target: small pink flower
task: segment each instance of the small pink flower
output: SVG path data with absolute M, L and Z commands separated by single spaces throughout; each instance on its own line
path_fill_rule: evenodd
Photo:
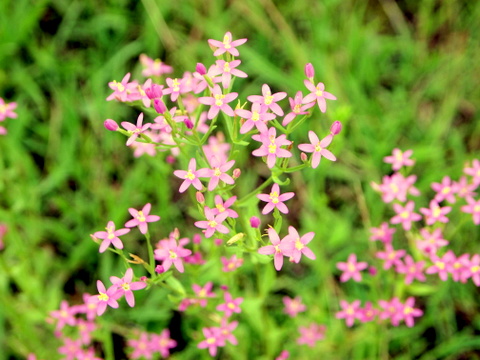
M 461 207 L 461 211 L 465 213 L 472 214 L 474 224 L 479 226 L 480 222 L 480 200 L 475 201 L 472 197 L 467 197 L 466 200 L 468 204 Z
M 336 100 L 336 97 L 330 93 L 325 91 L 325 87 L 323 83 L 319 82 L 316 86 L 309 80 L 304 80 L 304 84 L 311 93 L 306 96 L 303 100 L 304 105 L 313 101 L 317 101 L 318 106 L 322 113 L 326 113 L 326 103 L 325 99 Z
M 173 264 L 179 272 L 184 273 L 184 266 L 182 260 L 182 258 L 189 256 L 192 252 L 192 251 L 188 249 L 184 249 L 181 244 L 177 244 L 176 238 L 171 237 L 168 239 L 160 241 L 161 246 L 154 251 L 156 260 L 163 261 L 162 266 L 166 272 L 171 266 Z
M 168 329 L 164 329 L 159 335 L 155 334 L 151 334 L 150 339 L 150 348 L 154 351 L 158 351 L 163 358 L 169 357 L 170 353 L 170 349 L 177 347 L 177 342 L 170 338 L 170 332 Z
M 230 185 L 234 184 L 234 181 L 232 177 L 226 173 L 234 164 L 236 160 L 231 160 L 227 162 L 221 161 L 214 156 L 212 156 L 209 160 L 210 165 L 212 169 L 207 169 L 209 173 L 205 176 L 210 178 L 208 186 L 208 191 L 213 191 L 217 186 L 220 180 L 224 183 Z
M 284 313 L 288 314 L 292 318 L 296 317 L 298 313 L 307 311 L 306 310 L 306 306 L 303 304 L 300 296 L 298 296 L 294 298 L 293 299 L 287 296 L 286 296 L 282 298 L 285 307 L 284 309 Z
M 219 304 L 216 308 L 217 311 L 223 311 L 226 317 L 230 317 L 233 313 L 241 313 L 241 310 L 239 306 L 243 301 L 243 298 L 239 298 L 233 299 L 230 293 L 229 292 L 225 292 L 224 297 L 225 303 Z
M 452 251 L 447 251 L 441 258 L 434 254 L 430 258 L 433 264 L 425 270 L 426 274 L 433 274 L 437 273 L 442 281 L 447 281 L 449 272 L 451 268 L 451 264 L 456 260 L 456 258 Z
M 236 93 L 223 94 L 221 89 L 219 85 L 214 85 L 214 87 L 211 91 L 213 96 L 209 97 L 201 97 L 197 100 L 202 104 L 211 106 L 209 110 L 207 115 L 208 119 L 212 119 L 216 117 L 220 110 L 229 116 L 233 116 L 235 115 L 233 110 L 228 104 L 237 98 L 238 94 Z
M 0 100 L 0 122 L 5 120 L 7 118 L 17 118 L 18 115 L 14 112 L 14 111 L 17 106 L 18 105 L 14 102 L 10 103 L 6 103 L 1 97 Z
M 154 60 L 146 55 L 142 53 L 139 58 L 140 62 L 143 66 L 142 75 L 146 77 L 155 76 L 159 77 L 164 74 L 173 72 L 173 68 L 170 66 L 165 64 L 159 59 Z
M 415 206 L 413 201 L 409 201 L 405 206 L 395 203 L 393 207 L 397 215 L 391 218 L 390 223 L 395 224 L 402 223 L 403 228 L 407 231 L 411 229 L 411 224 L 412 222 L 421 220 L 421 215 L 413 212 Z
M 293 99 L 289 97 L 289 101 L 290 105 L 292 111 L 285 116 L 283 121 L 282 124 L 283 126 L 287 126 L 290 122 L 294 120 L 296 116 L 308 114 L 306 110 L 314 106 L 316 102 L 312 102 L 305 104 L 302 105 L 303 101 L 302 92 L 298 91 Z
M 439 228 L 435 229 L 432 233 L 426 228 L 422 228 L 420 231 L 421 238 L 417 240 L 416 246 L 420 250 L 426 254 L 435 254 L 440 247 L 444 247 L 450 243 L 442 237 L 442 230 Z
M 143 113 L 140 113 L 140 114 L 137 119 L 137 124 L 136 126 L 129 122 L 122 122 L 121 125 L 130 133 L 130 137 L 128 139 L 126 143 L 127 146 L 130 146 L 138 137 L 141 134 L 148 130 L 152 124 L 148 123 L 144 125 L 142 125 L 143 121 Z
M 146 359 L 152 359 L 154 351 L 150 344 L 150 340 L 147 332 L 142 332 L 138 339 L 127 339 L 127 345 L 132 348 L 133 348 L 133 352 L 129 356 L 130 359 L 139 359 L 143 357 Z
M 119 306 L 117 300 L 122 296 L 117 291 L 118 289 L 116 285 L 113 285 L 107 290 L 104 285 L 100 280 L 97 280 L 97 288 L 100 294 L 89 297 L 89 302 L 97 305 L 97 315 L 101 316 L 105 311 L 108 305 L 113 308 L 118 308 Z
M 377 309 L 373 308 L 372 303 L 370 302 L 366 302 L 364 307 L 360 309 L 360 313 L 358 319 L 363 323 L 373 321 L 377 317 L 378 313 L 379 313 Z
M 465 167 L 464 169 L 464 173 L 472 177 L 473 183 L 476 186 L 480 185 L 480 160 L 476 159 L 472 159 L 472 167 Z
M 405 274 L 405 284 L 411 284 L 414 279 L 424 282 L 426 279 L 423 270 L 425 266 L 425 261 L 415 262 L 410 255 L 406 255 L 404 259 L 404 263 L 400 263 L 396 265 L 396 270 L 398 273 Z
M 175 170 L 174 175 L 184 180 L 179 189 L 180 194 L 181 193 L 185 192 L 190 185 L 192 185 L 198 190 L 202 190 L 203 186 L 198 177 L 206 177 L 210 174 L 210 170 L 205 168 L 203 169 L 196 170 L 196 162 L 195 158 L 191 158 L 188 167 L 188 171 L 182 170 Z
M 390 269 L 393 266 L 401 265 L 401 258 L 405 255 L 406 251 L 404 249 L 396 250 L 395 250 L 391 244 L 385 244 L 385 251 L 383 252 L 381 251 L 376 253 L 376 257 L 385 261 L 384 262 L 383 268 L 386 270 Z
M 455 185 L 449 177 L 445 176 L 440 183 L 432 183 L 431 188 L 437 192 L 434 198 L 439 204 L 442 200 L 446 200 L 450 203 L 454 203 L 456 201 L 455 194 L 457 193 L 457 189 Z
M 205 237 L 208 238 L 210 237 L 217 231 L 224 234 L 228 233 L 230 230 L 224 225 L 222 223 L 228 216 L 227 212 L 220 213 L 219 215 L 215 215 L 212 209 L 205 207 L 205 216 L 207 220 L 203 221 L 199 221 L 195 222 L 195 226 L 201 229 L 205 229 Z
M 427 225 L 432 225 L 437 222 L 446 223 L 450 221 L 445 215 L 449 213 L 453 209 L 449 206 L 444 207 L 440 207 L 436 201 L 432 200 L 430 203 L 430 208 L 420 208 L 420 212 L 425 216 L 425 220 Z
M 403 310 L 404 307 L 397 297 L 395 297 L 389 301 L 379 300 L 378 304 L 379 304 L 382 310 L 379 311 L 379 317 L 381 320 L 390 319 L 393 326 L 398 326 L 400 322 L 404 317 Z
M 258 253 L 265 255 L 274 255 L 274 265 L 276 270 L 280 271 L 283 265 L 283 256 L 291 256 L 292 250 L 286 248 L 290 247 L 288 245 L 289 238 L 287 237 L 281 240 L 278 235 L 274 228 L 271 227 L 267 230 L 270 241 L 272 245 L 264 246 L 258 249 Z
M 230 272 L 235 270 L 243 264 L 243 258 L 239 258 L 235 255 L 234 254 L 231 258 L 221 257 L 222 267 L 222 271 L 225 272 Z
M 284 113 L 280 106 L 276 103 L 283 99 L 287 96 L 287 93 L 283 92 L 276 93 L 272 95 L 270 88 L 266 83 L 262 87 L 262 96 L 258 95 L 251 95 L 246 98 L 253 103 L 259 103 L 269 109 L 274 113 L 279 116 L 283 116 Z
M 305 344 L 310 347 L 314 347 L 317 341 L 324 339 L 326 327 L 323 325 L 312 323 L 309 327 L 305 327 L 301 326 L 298 329 L 300 333 L 300 337 L 297 340 L 297 344 Z
M 114 92 L 105 99 L 108 101 L 115 99 L 121 102 L 125 102 L 130 101 L 129 97 L 132 92 L 134 92 L 138 84 L 137 81 L 129 82 L 130 77 L 131 73 L 127 73 L 121 81 L 121 82 L 114 81 L 109 83 L 108 85 Z
M 368 264 L 365 262 L 357 262 L 356 254 L 350 254 L 346 263 L 342 262 L 337 263 L 337 268 L 343 272 L 340 278 L 340 282 L 346 282 L 351 278 L 357 282 L 361 281 L 362 277 L 360 272 L 368 267 Z
M 408 158 L 412 155 L 413 151 L 414 150 L 408 150 L 404 152 L 397 148 L 396 147 L 393 151 L 392 155 L 384 157 L 383 162 L 392 164 L 392 167 L 393 171 L 397 171 L 401 169 L 402 166 L 413 166 L 415 162 L 414 160 Z
M 241 64 L 241 60 L 234 60 L 230 62 L 227 62 L 223 60 L 217 60 L 211 72 L 211 76 L 221 75 L 223 88 L 225 89 L 229 88 L 232 79 L 232 75 L 237 77 L 246 78 L 247 74 L 239 69 L 235 69 Z
M 59 347 L 58 349 L 58 353 L 63 355 L 65 356 L 64 360 L 72 360 L 77 359 L 78 355 L 82 352 L 82 347 L 81 340 L 77 339 L 78 340 L 74 340 L 70 338 L 64 337 L 63 340 L 63 346 Z
M 193 289 L 197 298 L 195 300 L 199 303 L 201 307 L 205 307 L 207 304 L 207 300 L 208 298 L 212 298 L 216 296 L 212 291 L 213 283 L 211 282 L 207 282 L 202 288 L 200 285 L 194 284 L 192 285 L 192 289 Z
M 229 207 L 233 205 L 237 198 L 235 195 L 224 202 L 220 195 L 216 195 L 215 198 L 215 208 L 211 209 L 214 215 L 218 215 L 223 213 L 226 212 L 230 218 L 238 218 L 238 213 Z
M 348 326 L 349 327 L 353 326 L 355 319 L 360 319 L 361 315 L 360 302 L 360 300 L 356 300 L 351 303 L 351 304 L 344 300 L 341 300 L 340 303 L 342 310 L 336 313 L 335 316 L 338 319 L 345 319 L 347 327 Z
M 419 317 L 423 315 L 423 311 L 419 309 L 413 307 L 415 302 L 415 300 L 413 297 L 409 297 L 406 301 L 402 308 L 402 315 L 403 319 L 408 327 L 412 327 L 414 324 L 414 317 Z
M 211 327 L 213 328 L 203 328 L 202 330 L 206 340 L 201 341 L 197 346 L 199 349 L 209 348 L 209 354 L 214 358 L 217 354 L 217 348 L 225 346 L 225 341 L 219 328 Z
M 209 38 L 208 42 L 211 46 L 217 48 L 212 55 L 217 56 L 221 55 L 226 52 L 227 52 L 234 56 L 239 56 L 239 51 L 235 48 L 243 44 L 248 40 L 245 38 L 232 41 L 232 35 L 230 32 L 226 32 L 223 38 L 223 41 L 214 40 Z
M 62 330 L 65 325 L 75 326 L 77 322 L 75 316 L 75 308 L 69 306 L 68 302 L 64 300 L 61 302 L 60 309 L 50 312 L 50 316 L 55 319 L 57 319 L 56 332 Z
M 273 211 L 276 207 L 281 213 L 288 214 L 288 207 L 282 202 L 289 200 L 294 196 L 294 192 L 288 192 L 280 195 L 280 190 L 279 186 L 276 182 L 272 187 L 270 194 L 257 194 L 257 198 L 267 203 L 262 211 L 262 214 L 265 215 Z
M 254 126 L 260 133 L 269 131 L 265 122 L 275 119 L 275 115 L 267 112 L 267 107 L 259 103 L 253 103 L 250 111 L 243 109 L 239 109 L 235 110 L 236 114 L 246 120 L 243 124 L 240 129 L 240 133 L 244 134 L 251 130 Z
M 321 140 L 320 141 L 318 137 L 313 131 L 309 131 L 308 136 L 311 144 L 300 144 L 298 147 L 300 150 L 309 153 L 313 153 L 312 158 L 312 168 L 316 168 L 319 164 L 322 156 L 326 158 L 331 161 L 336 161 L 336 157 L 325 147 L 329 146 L 334 136 L 330 134 Z
M 110 277 L 110 281 L 111 281 L 113 285 L 116 285 L 118 289 L 120 294 L 124 295 L 127 302 L 130 307 L 134 307 L 135 303 L 134 296 L 132 290 L 137 290 L 144 289 L 147 285 L 146 283 L 141 281 L 139 282 L 132 282 L 133 276 L 133 272 L 132 268 L 128 268 L 123 278 L 119 278 L 114 276 Z
M 128 209 L 129 213 L 131 214 L 133 218 L 125 223 L 125 226 L 130 228 L 137 226 L 142 234 L 146 234 L 148 230 L 148 226 L 147 223 L 151 222 L 155 222 L 160 220 L 160 216 L 154 215 L 149 215 L 151 209 L 151 205 L 152 204 L 148 203 L 139 211 L 135 209 L 131 208 Z
M 371 228 L 370 230 L 372 234 L 369 239 L 373 241 L 379 240 L 385 244 L 390 244 L 392 241 L 393 235 L 396 231 L 395 227 L 390 229 L 387 222 L 383 222 L 379 228 Z
M 110 244 L 119 249 L 123 249 L 123 242 L 117 237 L 129 233 L 130 229 L 123 228 L 121 229 L 115 230 L 115 226 L 113 221 L 109 221 L 106 228 L 107 231 L 100 231 L 93 234 L 96 238 L 103 239 L 98 252 L 103 253 L 107 249 Z
M 286 243 L 285 247 L 284 252 L 288 252 L 291 251 L 291 256 L 294 263 L 299 263 L 302 255 L 304 255 L 309 258 L 315 261 L 316 257 L 312 250 L 306 246 L 313 238 L 316 234 L 313 232 L 309 232 L 301 237 L 293 226 L 288 226 L 289 233 L 285 239 Z
M 256 134 L 252 136 L 252 139 L 262 143 L 260 148 L 252 152 L 253 155 L 261 157 L 266 156 L 267 158 L 267 166 L 272 169 L 275 165 L 277 157 L 280 158 L 288 158 L 292 156 L 291 152 L 280 147 L 291 144 L 291 141 L 287 140 L 285 133 L 276 138 L 276 128 L 271 127 L 268 131 L 260 134 Z

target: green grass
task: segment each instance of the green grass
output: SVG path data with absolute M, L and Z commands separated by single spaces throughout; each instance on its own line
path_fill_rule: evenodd
M 297 192 L 301 217 L 290 217 L 302 226 L 303 232 L 315 231 L 320 241 L 316 243 L 317 258 L 299 283 L 281 278 L 273 291 L 301 292 L 316 321 L 328 323 L 328 340 L 314 349 L 325 359 L 388 359 L 441 359 L 480 358 L 478 290 L 471 284 L 437 283 L 435 293 L 420 297 L 427 313 L 414 329 L 365 326 L 346 331 L 344 324 L 333 319 L 340 298 L 370 298 L 367 289 L 354 283 L 339 287 L 334 278 L 336 261 L 342 261 L 352 252 L 371 254 L 368 227 L 378 225 L 390 212 L 370 186 L 371 181 L 379 182 L 390 168 L 381 161 L 395 147 L 414 150 L 419 187 L 427 191 L 429 184 L 447 175 L 458 178 L 466 161 L 480 156 L 479 86 L 480 59 L 479 4 L 475 1 L 359 1 L 347 0 L 301 1 L 246 0 L 242 1 L 101 1 L 19 0 L 0 2 L 0 97 L 18 102 L 18 119 L 5 121 L 9 134 L 0 139 L 0 220 L 10 227 L 0 258 L 0 359 L 21 358 L 34 351 L 43 359 L 51 359 L 58 344 L 44 318 L 65 299 L 78 300 L 74 294 L 96 290 L 92 287 L 97 278 L 107 279 L 120 264 L 109 254 L 101 255 L 88 235 L 102 228 L 107 221 L 125 222 L 128 208 L 151 202 L 165 224 L 181 224 L 186 202 L 171 206 L 177 188 L 170 167 L 153 158 L 134 159 L 119 135 L 106 132 L 102 123 L 108 117 L 122 122 L 136 119 L 136 112 L 120 104 L 104 101 L 110 92 L 106 84 L 132 70 L 134 78 L 140 75 L 138 57 L 142 52 L 174 66 L 179 77 L 185 70 L 193 71 L 197 62 L 209 64 L 213 61 L 206 39 L 219 39 L 228 30 L 237 38 L 245 37 L 250 40 L 241 49 L 242 69 L 250 76 L 235 85 L 244 89 L 239 98 L 260 92 L 261 84 L 268 83 L 276 91 L 287 91 L 290 96 L 303 87 L 303 66 L 308 62 L 314 63 L 316 75 L 339 100 L 328 104 L 328 112 L 305 123 L 302 130 L 326 130 L 331 121 L 342 120 L 344 129 L 332 149 L 340 161 L 294 175 L 291 188 Z M 471 227 L 468 238 L 452 239 L 454 249 L 478 254 L 479 230 Z M 268 334 L 269 354 L 278 354 L 280 330 Z M 300 348 L 296 358 L 309 359 L 314 354 Z M 244 335 L 258 324 L 248 324 L 238 329 Z M 426 331 L 435 331 L 436 337 L 432 344 L 425 337 Z M 253 317 L 259 304 L 251 303 L 248 310 Z M 421 198 L 425 206 L 432 193 L 425 192 Z M 157 314 L 162 325 L 169 320 Z M 152 299 L 167 301 L 159 295 Z M 458 319 L 463 313 L 466 324 Z M 255 329 L 261 335 L 265 328 Z

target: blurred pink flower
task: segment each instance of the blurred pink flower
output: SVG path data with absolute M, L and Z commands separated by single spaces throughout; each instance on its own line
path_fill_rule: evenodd
M 357 262 L 356 254 L 350 254 L 348 258 L 347 262 L 337 262 L 337 268 L 343 272 L 340 278 L 340 282 L 345 282 L 351 279 L 357 282 L 361 281 L 362 277 L 360 272 L 368 267 L 368 264 L 365 262 Z
M 392 155 L 384 157 L 383 160 L 386 163 L 392 164 L 392 167 L 393 171 L 397 171 L 401 169 L 402 166 L 413 166 L 415 162 L 414 160 L 408 158 L 412 155 L 413 151 L 414 150 L 407 150 L 404 152 L 397 148 L 393 149 Z
M 297 344 L 305 344 L 310 347 L 314 347 L 317 341 L 324 339 L 326 329 L 325 325 L 320 325 L 313 322 L 309 327 L 305 327 L 301 326 L 298 329 L 300 333 L 300 337 L 297 340 Z
M 292 318 L 296 317 L 298 313 L 307 311 L 306 310 L 306 306 L 303 304 L 300 296 L 298 296 L 294 298 L 293 299 L 285 295 L 282 299 L 285 307 L 284 309 L 284 313 L 288 314 Z

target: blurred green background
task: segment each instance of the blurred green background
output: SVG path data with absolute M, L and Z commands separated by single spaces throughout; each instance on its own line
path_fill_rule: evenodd
M 309 170 L 293 177 L 293 188 L 298 194 L 301 217 L 291 219 L 318 236 L 316 271 L 305 281 L 313 287 L 305 302 L 314 302 L 320 291 L 332 313 L 338 309 L 338 296 L 345 297 L 334 281 L 335 262 L 345 260 L 349 253 L 368 254 L 368 226 L 378 226 L 387 211 L 379 196 L 370 189 L 369 181 L 379 181 L 391 168 L 381 160 L 396 147 L 414 150 L 418 187 L 426 191 L 432 181 L 440 181 L 445 174 L 458 179 L 467 160 L 480 156 L 480 124 L 479 120 L 480 80 L 480 1 L 309 0 L 233 0 L 123 1 L 8 0 L 0 2 L 0 97 L 17 103 L 18 118 L 5 120 L 9 134 L 0 138 L 0 220 L 10 227 L 0 257 L 0 360 L 20 358 L 33 351 L 46 355 L 45 349 L 59 346 L 44 321 L 47 314 L 58 307 L 61 300 L 85 291 L 95 291 L 92 284 L 99 277 L 106 279 L 114 266 L 107 253 L 100 261 L 97 248 L 88 235 L 103 228 L 108 220 L 127 221 L 126 209 L 153 203 L 153 213 L 161 215 L 166 224 L 180 222 L 182 208 L 169 205 L 177 190 L 168 169 L 157 159 L 144 156 L 136 161 L 120 136 L 104 130 L 103 120 L 134 121 L 138 113 L 124 105 L 104 100 L 111 93 L 107 82 L 121 79 L 129 71 L 140 81 L 139 54 L 144 53 L 174 66 L 176 76 L 195 69 L 197 61 L 210 65 L 214 60 L 206 39 L 220 39 L 227 30 L 236 38 L 249 38 L 240 49 L 242 68 L 250 77 L 237 81 L 235 90 L 242 88 L 240 98 L 259 93 L 262 84 L 267 83 L 276 91 L 286 91 L 292 98 L 298 89 L 303 91 L 304 65 L 310 61 L 315 67 L 317 81 L 324 82 L 327 90 L 337 96 L 325 115 L 313 117 L 305 129 L 325 130 L 332 121 L 341 120 L 345 128 L 332 148 L 338 159 L 337 164 L 323 162 L 317 171 Z M 431 298 L 423 321 L 414 330 L 392 329 L 390 348 L 384 351 L 397 359 L 480 359 L 478 290 L 472 285 L 444 284 Z M 333 322 L 330 335 L 333 348 L 323 349 L 325 359 L 373 358 L 369 354 L 379 332 L 368 327 L 346 333 L 343 324 Z M 479 231 L 471 227 L 468 238 L 454 240 L 458 251 L 479 253 Z M 353 286 L 345 292 L 368 297 L 368 289 Z M 356 346 L 346 349 L 341 346 L 347 341 Z

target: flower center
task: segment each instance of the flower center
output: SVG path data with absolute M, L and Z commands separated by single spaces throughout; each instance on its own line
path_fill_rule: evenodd
M 264 97 L 264 101 L 265 105 L 269 105 L 271 104 L 273 100 L 273 96 L 271 95 L 267 95 L 265 96 Z
M 276 153 L 276 149 L 278 147 L 273 143 L 269 145 L 268 144 L 268 149 L 269 153 L 274 154 Z
M 185 174 L 185 179 L 194 180 L 196 177 L 192 172 L 190 169 L 187 172 L 186 176 Z
M 98 296 L 99 301 L 107 301 L 109 300 L 109 296 L 105 293 L 100 293 Z
M 256 111 L 255 111 L 252 113 L 251 120 L 255 122 L 259 120 L 260 118 L 260 116 L 258 112 Z
M 113 82 L 113 86 L 120 92 L 126 91 L 125 90 L 125 88 L 123 84 L 118 82 L 114 80 Z
M 295 242 L 295 247 L 297 250 L 301 250 L 306 247 L 305 246 L 303 243 L 302 244 L 299 238 L 297 238 Z
M 130 286 L 129 283 L 126 282 L 122 284 L 121 287 L 122 287 L 124 291 L 128 291 L 130 290 Z
M 177 259 L 178 255 L 174 252 L 175 251 L 169 250 L 169 255 L 170 259 Z
M 231 70 L 231 69 L 228 62 L 226 62 L 225 61 L 223 70 L 225 73 L 229 73 Z
M 216 228 L 218 225 L 218 224 L 215 220 L 212 220 L 208 221 L 208 226 L 212 228 Z
M 224 212 L 226 210 L 224 206 L 221 204 L 216 204 L 216 207 L 220 213 Z
M 277 204 L 279 201 L 278 196 L 279 198 L 279 194 L 276 192 L 271 192 L 269 195 L 269 197 L 272 203 Z
M 222 173 L 218 167 L 214 168 L 214 176 L 219 177 Z
M 146 219 L 142 211 L 138 211 L 138 213 L 137 217 L 138 221 L 143 222 L 147 221 L 146 220 Z
M 179 92 L 180 90 L 179 84 L 180 86 L 180 84 L 177 78 L 176 78 L 174 79 L 173 79 L 172 83 L 172 87 L 174 92 Z
M 320 142 L 318 142 L 315 146 L 315 152 L 320 152 L 324 149 L 320 146 Z
M 220 107 L 221 106 L 223 105 L 223 98 L 226 97 L 222 94 L 216 94 L 215 96 L 214 94 L 215 101 L 215 105 Z

